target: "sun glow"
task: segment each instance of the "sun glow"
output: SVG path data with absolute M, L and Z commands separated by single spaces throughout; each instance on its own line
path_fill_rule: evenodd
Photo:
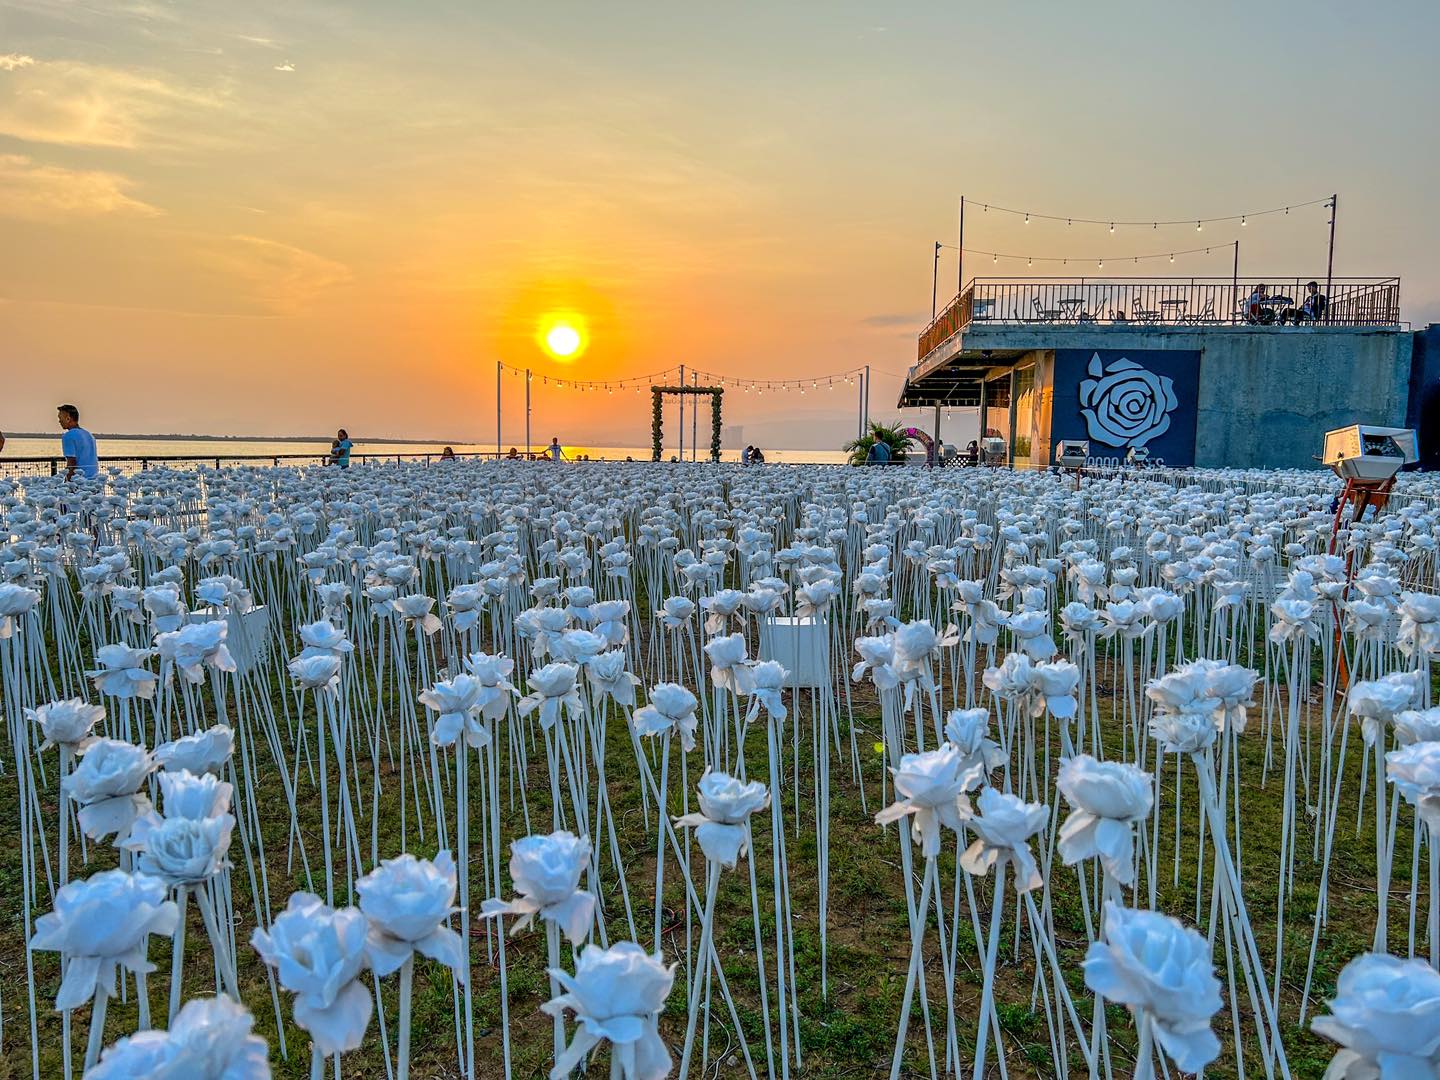
M 537 329 L 537 341 L 542 350 L 553 359 L 564 361 L 575 360 L 584 352 L 589 342 L 584 320 L 574 313 L 551 313 L 542 319 Z

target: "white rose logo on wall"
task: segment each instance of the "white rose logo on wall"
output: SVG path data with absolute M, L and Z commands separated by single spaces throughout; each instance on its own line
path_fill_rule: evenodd
M 1142 447 L 1168 430 L 1170 426 L 1170 413 L 1177 408 L 1172 378 L 1158 375 L 1123 357 L 1105 366 L 1096 352 L 1088 365 L 1089 377 L 1080 383 L 1079 400 L 1091 439 L 1115 447 Z

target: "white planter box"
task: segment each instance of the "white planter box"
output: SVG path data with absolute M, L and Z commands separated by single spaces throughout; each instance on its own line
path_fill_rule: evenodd
M 260 605 L 241 615 L 232 613 L 225 616 L 227 624 L 226 645 L 239 671 L 248 673 L 264 662 L 268 655 L 271 635 L 271 619 L 266 605 Z M 214 621 L 220 614 L 214 608 L 190 612 L 189 619 L 193 622 L 203 622 Z
M 785 685 L 791 688 L 817 688 L 829 685 L 829 673 L 825 670 L 824 661 L 828 627 L 824 621 L 818 622 L 813 618 L 776 617 L 762 624 L 760 643 L 760 659 L 779 661 L 790 673 Z

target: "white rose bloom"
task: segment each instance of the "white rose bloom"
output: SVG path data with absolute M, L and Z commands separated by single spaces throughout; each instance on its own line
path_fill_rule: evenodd
M 493 720 L 502 719 L 507 713 L 511 699 L 519 695 L 509 679 L 514 669 L 514 660 L 501 655 L 477 652 L 469 655 L 464 661 L 464 666 L 481 684 L 483 688 L 478 704 L 481 716 Z
M 357 907 L 332 909 L 311 893 L 292 893 L 286 910 L 277 917 L 268 932 L 257 928 L 250 941 L 266 964 L 273 968 L 282 987 L 295 995 L 294 1012 L 295 1022 L 308 1032 L 321 1053 L 328 1056 L 354 1050 L 361 1044 L 373 1011 L 373 992 L 357 979 L 366 964 L 367 920 Z
M 235 672 L 236 665 L 225 644 L 229 626 L 222 618 L 205 622 L 188 624 L 177 630 L 156 635 L 155 642 L 162 660 L 173 664 L 188 682 L 197 683 L 205 682 L 207 666 L 220 671 Z
M 948 714 L 944 732 L 946 739 L 960 750 L 964 758 L 962 768 L 968 769 L 978 763 L 985 777 L 1005 762 L 1005 755 L 1000 746 L 988 737 L 990 714 L 987 708 L 955 709 Z
M 1146 694 L 1164 713 L 1194 715 L 1210 719 L 1220 707 L 1220 700 L 1211 694 L 1207 671 L 1186 665 L 1148 683 L 1145 690 Z
M 1394 720 L 1394 731 L 1396 738 L 1402 746 L 1419 742 L 1440 741 L 1440 706 L 1422 710 L 1406 710 L 1397 714 Z
M 1021 611 L 1011 615 L 1008 621 L 1008 627 L 1016 639 L 1016 647 L 1033 661 L 1047 661 L 1056 654 L 1057 647 L 1049 632 L 1050 620 L 1048 612 L 1034 611 Z
M 1247 708 L 1254 705 L 1254 690 L 1260 674 L 1256 671 L 1245 667 L 1202 658 L 1185 665 L 1182 670 L 1199 672 L 1203 680 L 1203 697 L 1216 700 L 1217 718 L 1223 725 L 1232 727 L 1237 733 L 1244 733 L 1247 723 Z
M 67 883 L 55 895 L 53 911 L 37 918 L 30 949 L 61 952 L 66 961 L 65 974 L 55 1001 L 56 1010 L 73 1009 L 91 1000 L 98 989 L 113 997 L 117 965 L 137 974 L 156 970 L 145 957 L 149 935 L 170 936 L 179 920 L 175 903 L 167 899 L 168 885 L 158 878 L 115 869 L 98 873 L 88 878 Z
M 548 731 L 560 719 L 562 709 L 573 719 L 581 715 L 583 706 L 576 684 L 579 669 L 571 663 L 556 662 L 547 665 L 531 673 L 529 680 L 530 693 L 519 700 L 518 715 L 525 716 L 539 708 L 542 728 Z
M 930 858 L 939 854 L 942 825 L 958 832 L 961 824 L 958 807 L 961 794 L 981 783 L 985 777 L 983 766 L 978 762 L 966 767 L 965 755 L 955 746 L 947 743 L 938 750 L 902 755 L 898 768 L 891 769 L 898 801 L 875 814 L 877 824 L 885 824 L 913 814 L 912 833 L 916 841 L 921 842 L 923 855 Z
M 100 667 L 86 672 L 100 692 L 119 698 L 150 698 L 154 695 L 157 676 L 142 666 L 155 652 L 150 649 L 137 649 L 118 643 L 103 646 L 95 652 L 96 660 Z
M 26 587 L 7 583 L 0 583 L 0 640 L 9 639 L 18 627 L 21 619 L 28 615 L 42 597 L 38 591 Z
M 221 723 L 198 732 L 157 746 L 153 755 L 160 767 L 168 772 L 187 771 L 196 775 L 221 772 L 233 753 L 234 737 L 232 729 Z
M 1128 909 L 1106 902 L 1103 941 L 1092 942 L 1083 965 L 1086 985 L 1096 994 L 1133 1010 L 1143 1009 L 1154 1029 L 1157 1042 L 1182 1072 L 1197 1073 L 1217 1056 L 1221 1045 L 1210 1029 L 1210 1019 L 1221 1006 L 1220 985 L 1214 975 L 1209 944 L 1203 936 L 1171 917 L 1153 911 Z
M 852 681 L 860 682 L 868 670 L 878 691 L 890 690 L 899 686 L 899 679 L 894 670 L 894 647 L 893 634 L 885 634 L 877 636 L 861 637 L 855 640 L 855 649 L 861 658 L 852 671 Z
M 627 620 L 630 609 L 629 601 L 620 599 L 603 601 L 594 604 L 590 610 L 594 625 L 594 632 L 604 640 L 608 648 L 624 645 L 629 636 Z
M 436 746 L 452 746 L 463 734 L 466 745 L 477 748 L 490 743 L 490 734 L 479 721 L 479 708 L 482 695 L 487 688 L 471 674 L 462 673 L 449 680 L 442 680 L 418 695 L 418 700 L 438 714 L 432 726 L 431 739 Z
M 605 950 L 590 944 L 578 955 L 574 976 L 562 969 L 549 969 L 549 973 L 565 992 L 540 1006 L 549 1016 L 561 1016 L 567 1009 L 574 1012 L 576 1020 L 575 1036 L 550 1071 L 551 1080 L 561 1080 L 571 1074 L 591 1049 L 603 1040 L 610 1040 L 614 1074 L 625 1080 L 663 1080 L 673 1067 L 670 1054 L 658 1032 L 658 1016 L 673 985 L 674 965 L 668 967 L 632 942 L 621 942 Z
M 468 971 L 461 937 L 443 923 L 456 910 L 457 872 L 451 853 L 444 849 L 431 861 L 421 860 L 408 853 L 381 862 L 380 866 L 356 882 L 360 909 L 368 920 L 367 951 L 370 967 L 382 977 L 398 970 L 415 951 L 450 968 L 463 983 Z
M 169 632 L 178 629 L 184 622 L 186 611 L 178 586 L 171 584 L 161 584 L 148 586 L 143 590 L 142 599 L 143 608 L 151 615 L 153 627 L 156 632 Z
M 1044 828 L 1049 817 L 1049 806 L 1038 803 L 1026 803 L 1017 796 L 987 786 L 981 791 L 972 807 L 967 799 L 960 804 L 960 819 L 977 838 L 960 857 L 961 867 L 973 875 L 984 876 L 1002 856 L 1014 863 L 1016 892 L 1026 892 L 1039 887 L 1044 882 L 1029 847 L 1029 838 Z
M 1152 715 L 1148 725 L 1148 733 L 1163 744 L 1165 752 L 1190 754 L 1199 753 L 1214 743 L 1218 733 L 1214 723 L 1208 716 L 1197 713 L 1168 713 L 1160 712 Z
M 714 638 L 703 647 L 711 662 L 711 680 L 717 688 L 728 689 L 732 694 L 741 695 L 749 690 L 749 671 L 746 665 L 747 651 L 744 637 L 738 633 Z
M 1312 1030 L 1342 1046 L 1325 1074 L 1331 1080 L 1423 1080 L 1440 1075 L 1440 975 L 1421 959 L 1404 959 L 1367 952 L 1351 960 L 1340 973 L 1335 997 L 1330 1003 L 1330 1013 L 1312 1019 Z
M 1054 662 L 1036 664 L 1032 670 L 1032 686 L 1037 698 L 1037 705 L 1043 705 L 1036 713 L 1046 710 L 1060 719 L 1073 719 L 1078 711 L 1077 692 L 1080 676 L 1079 668 L 1069 661 L 1062 659 Z
M 302 689 L 334 691 L 338 686 L 341 667 L 341 661 L 337 656 L 329 654 L 306 656 L 302 655 L 289 661 L 288 669 L 297 686 Z
M 482 918 L 498 917 L 508 914 L 519 916 L 511 930 L 512 936 L 528 928 L 535 916 L 557 924 L 572 944 L 577 945 L 589 936 L 594 921 L 595 901 L 591 894 L 579 888 L 579 881 L 589 865 L 593 851 L 588 838 L 578 838 L 566 830 L 546 835 L 535 834 L 511 843 L 510 873 L 519 897 L 508 902 L 495 898 L 485 900 L 482 906 Z
M 189 1063 L 171 1040 L 168 1031 L 147 1029 L 119 1039 L 104 1050 L 98 1063 L 84 1073 L 84 1080 L 133 1080 L 142 1076 L 148 1080 L 184 1080 L 195 1075 L 189 1070 Z M 268 1059 L 265 1064 L 266 1071 L 253 1073 L 257 1077 L 269 1080 Z
M 1067 637 L 1074 639 L 1082 638 L 1099 630 L 1102 625 L 1102 619 L 1098 612 L 1083 602 L 1073 601 L 1062 608 L 1060 614 L 1061 625 Z
M 560 635 L 557 651 L 558 655 L 575 664 L 583 665 L 606 650 L 608 646 L 606 639 L 598 633 L 585 629 L 566 630 Z
M 1440 832 L 1440 742 L 1415 742 L 1386 754 L 1387 775 L 1407 802 L 1411 803 L 1433 832 Z
M 1028 656 L 1020 652 L 1011 652 L 1006 655 L 999 666 L 986 669 L 982 677 L 984 685 L 1001 699 L 1012 702 L 1026 702 L 1032 692 L 1034 684 L 1033 666 Z
M 1385 725 L 1393 721 L 1397 714 L 1412 708 L 1419 695 L 1417 681 L 1412 673 L 1391 673 L 1378 680 L 1356 682 L 1351 685 L 1347 701 L 1349 711 L 1362 719 L 1362 732 L 1367 745 L 1372 745 L 1383 734 Z
M 697 786 L 700 811 L 674 818 L 676 826 L 693 827 L 706 858 L 723 866 L 733 868 L 749 847 L 749 817 L 769 805 L 769 794 L 764 784 L 757 781 L 743 782 L 725 773 L 707 770 Z
M 253 1033 L 254 1018 L 244 1006 L 225 996 L 188 1000 L 178 1013 L 166 1034 L 178 1061 L 183 1063 L 184 1071 L 176 1075 L 175 1080 L 271 1080 L 271 1072 L 265 1040 Z M 147 1078 L 154 1080 L 155 1073 L 143 1073 Z
M 1424 593 L 1410 592 L 1404 594 L 1399 606 L 1400 628 L 1397 638 L 1398 647 L 1408 658 L 1419 655 L 1433 656 L 1440 652 L 1440 596 Z
M 420 593 L 396 597 L 393 601 L 393 609 L 404 619 L 426 635 L 432 635 L 442 627 L 438 617 L 432 613 L 436 600 Z
M 313 623 L 302 625 L 298 628 L 298 633 L 305 646 L 300 655 L 332 655 L 341 659 L 353 652 L 353 646 L 348 640 L 343 629 L 326 620 L 320 620 Z
M 686 625 L 696 610 L 694 602 L 684 596 L 672 596 L 665 599 L 662 610 L 655 615 L 667 629 L 678 629 Z
M 1300 598 L 1287 598 L 1283 596 L 1272 603 L 1271 610 L 1274 620 L 1270 632 L 1270 639 L 1277 644 L 1287 642 L 1298 637 L 1313 638 L 1318 632 L 1315 622 L 1315 606 L 1312 601 Z
M 35 709 L 24 709 L 25 715 L 34 723 L 38 724 L 45 739 L 40 749 L 45 750 L 52 746 L 62 746 L 74 752 L 82 750 L 93 741 L 92 731 L 95 725 L 105 718 L 106 712 L 102 706 L 92 705 L 79 698 L 74 698 L 42 705 Z
M 594 656 L 585 667 L 587 678 L 595 695 L 594 700 L 598 703 L 606 696 L 613 698 L 617 703 L 627 708 L 633 708 L 635 704 L 635 689 L 640 680 L 626 669 L 628 659 L 624 649 L 617 649 Z
M 460 584 L 451 589 L 446 600 L 446 606 L 451 610 L 454 629 L 459 633 L 463 633 L 478 624 L 488 601 L 483 586 L 476 584 Z
M 786 719 L 787 710 L 782 697 L 785 682 L 790 673 L 777 661 L 757 661 L 750 666 L 748 679 L 750 702 L 746 717 L 747 722 L 755 720 L 762 707 L 769 718 L 779 721 Z
M 661 683 L 651 689 L 649 703 L 634 712 L 631 723 L 638 735 L 658 736 L 674 729 L 680 732 L 683 748 L 687 753 L 695 748 L 694 734 L 698 724 L 696 713 L 698 702 L 694 694 L 682 685 L 674 683 Z
M 123 842 L 136 818 L 150 808 L 148 796 L 140 790 L 148 776 L 156 766 L 150 754 L 142 747 L 118 740 L 98 737 L 86 747 L 81 756 L 79 766 L 62 780 L 62 792 L 80 806 L 78 821 L 86 836 L 97 840 L 114 833 L 117 846 Z
M 1153 779 L 1146 771 L 1127 763 L 1099 761 L 1089 755 L 1079 755 L 1063 762 L 1055 783 L 1073 809 L 1059 831 L 1058 848 L 1067 866 L 1091 857 L 1099 857 L 1106 870 L 1123 886 L 1133 885 L 1135 878 L 1133 822 L 1147 817 L 1153 802 Z
M 164 818 L 151 811 L 138 817 L 124 846 L 139 853 L 139 869 L 175 885 L 194 884 L 208 880 L 225 868 L 235 820 L 230 812 L 231 786 L 209 774 L 199 776 L 186 772 L 165 773 L 159 777 L 163 793 Z

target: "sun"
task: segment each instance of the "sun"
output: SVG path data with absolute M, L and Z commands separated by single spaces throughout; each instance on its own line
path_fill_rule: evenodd
M 536 339 L 542 350 L 553 359 L 567 361 L 576 360 L 585 350 L 589 341 L 584 318 L 570 312 L 548 314 L 542 318 L 537 328 Z

